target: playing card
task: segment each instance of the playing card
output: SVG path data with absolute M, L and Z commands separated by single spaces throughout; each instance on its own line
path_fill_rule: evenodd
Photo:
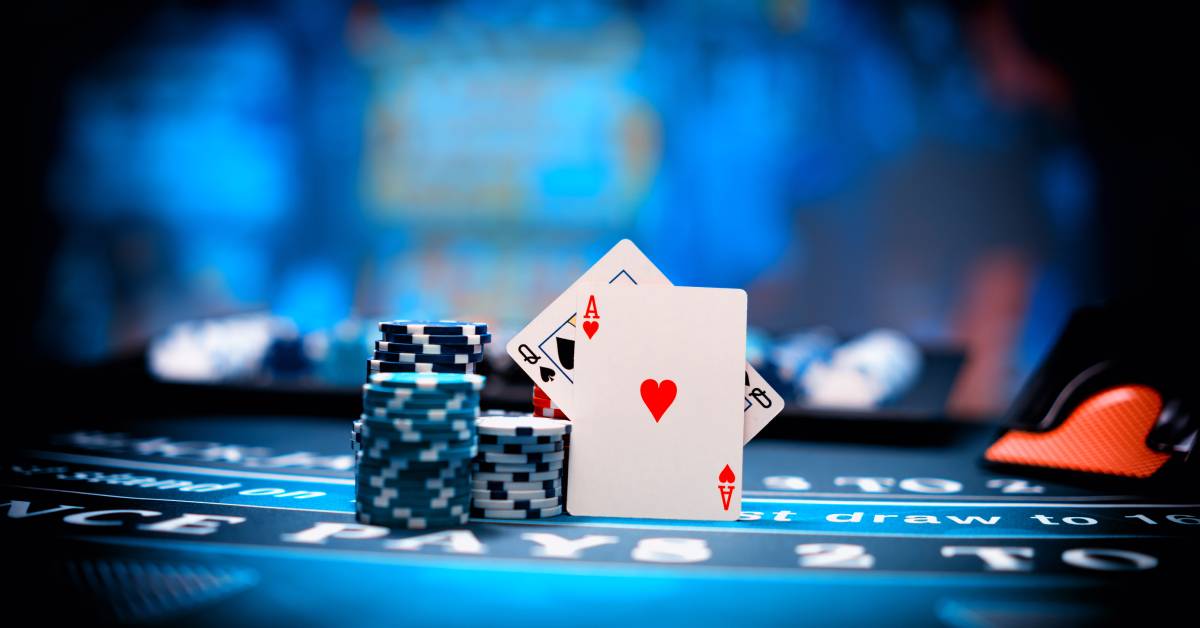
M 574 350 L 576 339 L 576 303 L 579 287 L 591 284 L 605 284 L 637 286 L 671 286 L 670 282 L 632 242 L 626 239 L 619 242 L 524 328 L 511 339 L 506 348 L 510 356 L 566 415 L 573 418 L 575 405 L 572 390 L 576 379 Z M 757 371 L 747 363 L 743 378 L 745 384 L 743 442 L 748 442 L 768 424 L 784 407 L 783 400 Z
M 578 308 L 580 324 L 575 347 L 575 408 L 569 469 L 568 510 L 574 515 L 613 516 L 708 520 L 736 520 L 741 512 L 746 296 L 744 290 L 599 284 L 582 287 Z

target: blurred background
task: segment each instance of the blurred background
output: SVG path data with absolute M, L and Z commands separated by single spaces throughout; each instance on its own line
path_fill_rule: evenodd
M 372 322 L 385 318 L 447 318 L 487 321 L 496 333 L 496 370 L 504 371 L 503 343 L 615 242 L 629 236 L 677 284 L 744 288 L 750 293 L 751 358 L 772 365 L 776 384 L 801 397 L 805 364 L 848 345 L 883 342 L 896 381 L 911 386 L 920 369 L 948 351 L 961 357 L 943 395 L 946 410 L 958 416 L 987 416 L 1001 411 L 1077 305 L 1121 299 L 1169 309 L 1195 292 L 1194 129 L 1194 38 L 1177 32 L 1187 20 L 1154 6 L 1026 2 L 772 0 L 689 2 L 219 2 L 41 3 L 25 8 L 16 61 L 29 81 L 12 97 L 22 104 L 18 215 L 22 239 L 19 354 L 35 366 L 95 366 L 136 355 L 165 380 L 222 381 L 231 378 L 360 383 Z

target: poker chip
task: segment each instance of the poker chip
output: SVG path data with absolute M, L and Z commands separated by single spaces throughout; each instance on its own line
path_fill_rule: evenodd
M 479 452 L 479 459 L 487 462 L 507 464 L 533 464 L 549 462 L 562 462 L 565 458 L 565 453 L 561 451 L 556 451 L 540 453 L 502 453 L 483 451 Z
M 557 488 L 551 488 L 536 490 L 520 490 L 514 489 L 510 490 L 500 489 L 492 490 L 471 488 L 472 500 L 530 500 L 545 499 L 555 497 L 561 497 L 561 491 Z
M 470 477 L 466 474 L 447 478 L 438 477 L 423 479 L 406 480 L 394 479 L 390 480 L 382 476 L 374 475 L 363 477 L 356 487 L 360 490 L 368 488 L 381 489 L 385 488 L 406 489 L 425 489 L 429 491 L 437 491 L 449 488 L 461 488 Z M 512 498 L 518 498 L 525 497 L 519 493 Z M 401 474 L 399 477 L 408 477 Z M 477 490 L 471 488 L 473 493 Z
M 549 508 L 535 509 L 480 509 L 472 508 L 470 512 L 471 517 L 497 519 L 540 519 L 553 517 L 561 515 L 563 510 L 561 505 Z
M 562 490 L 562 485 L 561 479 L 544 480 L 540 481 L 485 480 L 472 476 L 472 490 L 487 491 L 520 491 L 543 490 Z
M 560 480 L 563 474 L 561 469 L 556 470 L 537 472 L 475 472 L 472 477 L 478 481 L 487 482 L 491 481 L 508 482 L 533 482 L 549 480 Z
M 476 407 L 462 408 L 405 408 L 401 409 L 375 406 L 369 403 L 364 403 L 364 410 L 363 414 L 375 417 L 394 419 L 406 419 L 426 421 L 445 421 L 474 419 L 478 416 Z
M 368 376 L 362 392 L 362 414 L 352 423 L 350 443 L 356 462 L 355 487 L 356 516 L 360 522 L 403 529 L 421 529 L 461 525 L 467 522 L 473 486 L 472 481 L 473 459 L 478 455 L 476 420 L 484 378 L 467 371 L 474 369 L 473 355 L 483 355 L 476 352 L 425 353 L 421 351 L 385 351 L 377 346 L 374 360 L 368 361 Z M 445 369 L 458 372 L 438 372 Z
M 477 452 L 474 446 L 450 446 L 444 443 L 434 442 L 425 442 L 417 444 L 407 444 L 403 446 L 396 444 L 384 444 L 372 443 L 364 446 L 357 452 L 360 458 L 391 461 L 406 460 L 417 462 L 437 462 L 468 458 L 473 458 Z
M 546 409 L 534 408 L 533 415 L 535 416 L 554 419 L 567 419 L 568 417 L 561 410 L 553 409 Z
M 395 401 L 400 400 L 429 401 L 442 401 L 458 399 L 466 397 L 479 397 L 478 391 L 464 390 L 442 390 L 430 388 L 411 388 L 395 386 L 386 386 L 369 383 L 362 386 L 364 398 Z M 387 375 L 400 375 L 398 374 L 383 374 Z
M 399 363 L 373 359 L 368 361 L 368 374 L 387 373 L 447 373 L 474 374 L 475 363 L 459 364 L 406 363 Z
M 478 438 L 479 445 L 509 445 L 522 446 L 552 444 L 564 442 L 563 437 L 551 435 L 535 436 L 499 436 L 484 434 L 480 434 Z M 485 413 L 480 416 L 495 416 Z M 516 416 L 528 416 L 523 413 Z
M 414 354 L 435 355 L 482 354 L 482 345 L 470 344 L 450 344 L 444 345 L 412 343 L 391 342 L 384 340 L 377 340 L 374 344 L 376 351 Z
M 369 384 L 388 388 L 407 389 L 412 389 L 424 391 L 462 392 L 471 391 L 477 392 L 482 390 L 486 378 L 480 375 L 468 374 L 439 374 L 435 375 L 411 373 L 377 373 L 369 376 Z
M 552 403 L 548 403 L 536 401 L 535 400 L 532 404 L 534 408 L 538 409 L 553 410 L 561 410 L 563 409 Z
M 561 507 L 560 499 L 556 496 L 547 498 L 519 500 L 489 499 L 472 498 L 472 509 L 488 511 L 495 510 L 532 510 L 549 509 Z
M 445 335 L 389 333 L 385 332 L 382 339 L 387 342 L 410 344 L 421 344 L 442 346 L 447 345 L 468 345 L 481 347 L 491 342 L 491 334 L 471 335 Z
M 480 353 L 468 354 L 441 354 L 437 355 L 391 352 L 377 350 L 372 353 L 375 360 L 384 361 L 400 364 L 465 364 L 476 363 L 483 360 L 484 354 Z
M 366 437 L 371 439 L 371 446 L 377 448 L 383 446 L 396 446 L 400 444 L 406 444 L 448 442 L 469 442 L 475 434 L 471 430 L 439 431 L 426 430 L 417 432 L 413 431 L 397 431 L 389 434 L 386 438 L 377 435 Z M 363 431 L 352 435 L 352 443 L 356 449 L 363 449 Z
M 570 433 L 571 427 L 569 422 L 559 421 L 528 415 L 521 416 L 480 416 L 476 421 L 479 434 L 484 435 L 521 437 L 522 436 L 564 436 Z
M 441 464 L 435 468 L 417 467 L 410 465 L 382 465 L 370 460 L 362 460 L 359 465 L 356 481 L 365 482 L 369 485 L 378 487 L 396 485 L 428 486 L 430 482 L 470 479 L 471 466 L 464 461 L 458 461 L 454 464 Z
M 476 472 L 501 473 L 538 473 L 550 471 L 561 471 L 564 467 L 562 461 L 533 464 L 505 464 L 476 461 L 475 468 Z
M 389 399 L 383 397 L 368 395 L 364 395 L 364 404 L 376 409 L 405 410 L 444 409 L 474 409 L 479 403 L 479 396 L 453 398 L 438 400 L 415 399 L 411 398 Z
M 372 508 L 406 508 L 410 510 L 408 516 L 413 516 L 419 513 L 426 516 L 441 514 L 435 511 L 447 510 L 461 505 L 461 497 L 468 490 L 454 488 L 434 489 L 423 492 L 422 497 L 412 498 L 413 491 L 407 489 L 403 490 L 395 488 L 373 489 L 359 487 L 359 496 L 361 503 Z
M 368 511 L 357 511 L 356 516 L 358 521 L 363 524 L 384 526 L 401 529 L 421 529 L 442 528 L 468 524 L 469 518 L 468 513 L 463 513 L 458 515 L 441 517 L 396 517 L 387 513 L 386 511 L 372 510 Z
M 495 453 L 520 454 L 560 452 L 564 450 L 564 442 L 559 442 L 536 444 L 494 443 L 485 443 L 481 438 L 479 446 L 480 454 Z
M 441 335 L 478 335 L 487 334 L 488 330 L 487 324 L 470 322 L 454 321 L 422 321 L 397 320 L 393 321 L 380 322 L 378 326 L 381 332 L 392 334 L 418 334 Z
M 366 426 L 382 429 L 390 428 L 399 431 L 458 431 L 473 430 L 475 424 L 473 419 L 470 415 L 454 418 L 432 419 L 424 419 L 397 417 L 384 414 L 365 413 L 357 419 Z

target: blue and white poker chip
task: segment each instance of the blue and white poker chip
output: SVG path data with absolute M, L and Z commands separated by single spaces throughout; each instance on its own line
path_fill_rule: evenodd
M 379 373 L 401 373 L 474 374 L 475 368 L 475 363 L 457 364 L 401 363 L 372 359 L 368 361 L 368 373 L 372 375 Z
M 530 481 L 502 480 L 486 480 L 479 478 L 477 474 L 472 477 L 472 489 L 476 490 L 497 491 L 519 491 L 550 490 L 561 491 L 562 487 L 561 477 L 548 480 Z
M 445 335 L 384 333 L 382 338 L 386 342 L 412 344 L 419 344 L 443 346 L 448 345 L 466 345 L 478 347 L 477 351 L 482 349 L 482 345 L 490 343 L 492 339 L 491 334 L 469 335 Z
M 371 475 L 358 478 L 355 485 L 361 489 L 365 487 L 377 489 L 389 488 L 404 489 L 412 491 L 422 491 L 437 490 L 449 488 L 461 488 L 469 479 L 467 475 L 459 475 L 446 478 L 436 477 L 426 478 L 415 477 L 409 480 L 407 475 L 399 475 L 393 479 L 380 475 Z
M 369 376 L 369 385 L 392 389 L 403 389 L 421 391 L 463 392 L 477 392 L 483 389 L 486 378 L 480 375 L 470 374 L 430 374 L 400 372 L 396 373 L 374 373 Z
M 523 436 L 519 437 L 511 436 L 498 436 L 486 434 L 480 434 L 479 439 L 480 445 L 501 446 L 505 447 L 512 446 L 523 446 L 557 445 L 565 443 L 564 436 L 558 436 L 549 435 L 541 436 Z M 479 417 L 491 416 L 484 412 Z
M 499 453 L 482 450 L 479 456 L 479 460 L 493 463 L 508 464 L 533 464 L 551 462 L 560 462 L 566 459 L 563 451 L 540 453 Z
M 475 463 L 475 471 L 489 473 L 539 473 L 549 471 L 561 471 L 564 467 L 564 463 L 561 461 L 531 464 L 505 464 L 477 461 Z
M 474 421 L 471 417 L 434 419 L 421 419 L 389 416 L 385 413 L 381 415 L 373 413 L 363 413 L 359 419 L 364 425 L 390 428 L 400 431 L 418 431 L 428 430 L 459 431 L 474 430 Z
M 466 446 L 427 442 L 413 445 L 407 448 L 398 446 L 388 445 L 382 446 L 375 444 L 365 445 L 357 454 L 360 459 L 394 462 L 403 460 L 417 462 L 441 462 L 458 459 L 473 458 L 478 450 L 472 445 Z
M 471 517 L 476 518 L 501 519 L 543 519 L 558 516 L 562 514 L 562 505 L 553 507 L 540 509 L 480 509 L 472 508 L 470 512 Z
M 488 327 L 486 323 L 455 321 L 430 321 L 408 320 L 393 320 L 379 323 L 379 330 L 384 333 L 397 334 L 461 335 L 479 335 L 488 333 Z
M 500 489 L 492 490 L 471 488 L 471 493 L 472 499 L 498 500 L 532 500 L 562 497 L 561 489 L 553 488 L 545 488 L 538 490 L 508 490 Z
M 473 432 L 468 430 L 454 431 L 436 431 L 426 430 L 417 432 L 397 431 L 385 437 L 377 435 L 364 437 L 362 432 L 352 433 L 352 446 L 357 450 L 368 448 L 392 447 L 401 444 L 411 445 L 420 443 L 451 442 L 469 443 L 473 441 Z
M 570 433 L 571 425 L 568 421 L 550 419 L 528 415 L 521 416 L 480 416 L 476 421 L 478 430 L 481 435 L 516 437 L 545 436 L 564 436 Z
M 441 409 L 448 410 L 476 410 L 480 401 L 478 396 L 469 397 L 465 396 L 454 399 L 430 400 L 407 398 L 391 398 L 376 396 L 364 396 L 363 405 L 375 409 L 382 409 L 404 411 L 416 411 Z
M 485 442 L 481 440 L 479 447 L 481 454 L 495 454 L 499 453 L 508 454 L 521 454 L 544 453 L 562 452 L 565 448 L 565 443 L 561 441 L 541 444 L 522 444 Z
M 468 364 L 481 362 L 485 355 L 481 353 L 437 354 L 438 355 L 391 352 L 375 350 L 373 354 L 374 360 L 383 361 L 399 364 Z
M 482 354 L 482 345 L 474 344 L 449 344 L 445 345 L 410 343 L 392 342 L 384 340 L 376 340 L 375 345 L 375 351 L 413 354 L 434 355 Z
M 538 499 L 514 500 L 490 499 L 483 499 L 472 497 L 471 506 L 473 509 L 520 510 L 528 510 L 552 508 L 561 506 L 561 499 L 557 497 L 542 498 Z
M 431 529 L 451 527 L 468 524 L 470 514 L 465 512 L 455 516 L 423 517 L 397 517 L 388 513 L 374 510 L 368 511 L 359 510 L 356 514 L 357 520 L 361 523 L 368 525 L 375 525 L 414 530 L 423 529 Z
M 474 482 L 503 482 L 522 483 L 537 482 L 551 480 L 561 480 L 563 474 L 561 469 L 556 470 L 537 472 L 490 472 L 476 471 L 473 475 Z
M 395 419 L 404 419 L 433 422 L 440 421 L 462 420 L 475 421 L 477 416 L 477 411 L 476 407 L 458 408 L 410 408 L 398 409 L 385 406 L 381 407 L 370 404 L 364 404 L 363 414 L 374 418 Z
M 382 386 L 374 384 L 365 384 L 362 389 L 364 399 L 374 401 L 406 401 L 431 402 L 444 402 L 466 398 L 471 399 L 478 399 L 480 393 L 476 391 L 461 391 L 411 388 Z
M 450 482 L 465 479 L 470 479 L 470 466 L 466 464 L 453 464 L 443 465 L 437 468 L 420 468 L 409 465 L 393 465 L 385 466 L 362 464 L 356 473 L 356 481 L 364 482 L 373 487 L 392 486 L 423 486 L 427 487 L 427 483 L 443 481 Z

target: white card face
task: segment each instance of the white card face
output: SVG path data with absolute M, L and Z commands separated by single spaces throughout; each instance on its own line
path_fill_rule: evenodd
M 595 284 L 650 286 L 671 286 L 670 282 L 630 240 L 621 240 L 524 328 L 512 338 L 506 346 L 507 353 L 570 419 L 576 416 L 573 388 L 576 380 L 574 352 L 576 337 L 575 309 L 580 287 Z M 742 379 L 745 386 L 743 442 L 748 442 L 766 426 L 783 409 L 784 401 L 755 369 L 746 362 Z
M 579 515 L 710 520 L 736 520 L 741 512 L 746 296 L 743 290 L 654 286 L 599 285 L 585 286 L 580 292 L 576 360 L 575 409 L 569 465 L 568 512 Z

